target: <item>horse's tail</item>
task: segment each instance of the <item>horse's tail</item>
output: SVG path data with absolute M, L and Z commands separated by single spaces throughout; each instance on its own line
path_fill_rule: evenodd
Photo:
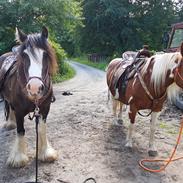
M 8 121 L 10 112 L 10 108 L 9 104 L 5 99 L 4 101 L 4 113 L 6 121 Z

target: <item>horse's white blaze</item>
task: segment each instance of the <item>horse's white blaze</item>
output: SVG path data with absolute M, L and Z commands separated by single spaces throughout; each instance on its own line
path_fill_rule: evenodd
M 39 125 L 39 134 L 38 149 L 38 155 L 40 160 L 45 161 L 55 161 L 53 160 L 57 159 L 57 153 L 51 146 L 48 141 L 46 134 L 46 123 L 42 120 Z
M 28 161 L 28 156 L 26 154 L 26 148 L 25 137 L 20 135 L 18 135 L 17 134 L 16 139 L 11 152 L 7 161 L 7 164 L 13 167 L 21 167 L 25 165 Z
M 134 129 L 134 124 L 130 123 L 127 136 L 126 140 L 127 142 L 125 146 L 126 147 L 132 147 L 132 137 Z
M 30 77 L 35 77 L 33 76 L 40 77 L 41 79 L 42 75 L 42 67 L 43 53 L 44 51 L 43 50 L 38 48 L 34 48 L 34 51 L 35 55 L 32 54 L 29 49 L 24 50 L 24 51 L 29 57 L 30 61 L 30 65 L 28 70 L 29 76 Z
M 154 139 L 155 127 L 157 119 L 157 117 L 159 113 L 157 112 L 153 112 L 151 115 L 150 129 L 150 133 L 149 146 L 149 151 L 156 151 L 155 147 L 154 146 Z

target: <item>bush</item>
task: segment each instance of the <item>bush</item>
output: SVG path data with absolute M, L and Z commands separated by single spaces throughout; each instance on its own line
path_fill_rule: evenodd
M 60 82 L 68 79 L 73 77 L 75 75 L 75 71 L 69 66 L 69 64 L 64 61 L 66 58 L 66 54 L 64 50 L 60 45 L 61 44 L 59 44 L 52 40 L 49 40 L 49 41 L 51 45 L 55 51 L 57 57 L 58 65 L 58 72 L 53 78 L 53 82 Z

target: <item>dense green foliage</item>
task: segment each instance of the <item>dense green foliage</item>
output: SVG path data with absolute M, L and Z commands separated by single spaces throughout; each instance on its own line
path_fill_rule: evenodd
M 105 55 L 112 55 L 116 53 L 119 54 L 126 50 L 135 50 L 140 48 L 144 44 L 150 45 L 151 49 L 159 50 L 162 49 L 162 36 L 164 31 L 167 31 L 168 27 L 173 23 L 179 21 L 183 21 L 182 17 L 183 7 L 181 2 L 176 4 L 177 1 L 169 0 L 106 0 L 83 0 L 83 14 L 85 18 L 84 23 L 85 27 L 81 31 L 82 35 L 81 40 L 81 48 L 83 52 L 90 53 L 101 53 Z
M 58 63 L 58 70 L 57 74 L 53 77 L 53 81 L 56 82 L 60 82 L 73 77 L 75 74 L 75 72 L 73 68 L 71 68 L 65 60 L 66 58 L 66 53 L 63 48 L 59 44 L 52 40 L 49 40 L 50 43 L 54 49 L 57 57 Z
M 0 10 L 1 14 L 0 19 L 0 53 L 8 50 L 15 44 L 14 37 L 15 27 L 17 26 L 22 29 L 26 32 L 35 32 L 39 31 L 43 24 L 50 28 L 49 29 L 51 33 L 55 35 L 56 39 L 68 53 L 72 53 L 75 49 L 74 44 L 75 46 L 76 37 L 75 33 L 77 28 L 81 25 L 81 10 L 78 2 L 74 0 L 0 0 Z

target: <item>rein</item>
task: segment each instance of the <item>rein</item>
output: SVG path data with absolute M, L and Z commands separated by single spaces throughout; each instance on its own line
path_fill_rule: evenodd
M 145 170 L 149 172 L 157 173 L 165 170 L 166 167 L 172 162 L 178 160 L 183 159 L 183 155 L 182 157 L 174 158 L 173 158 L 176 152 L 177 148 L 180 143 L 182 133 L 183 129 L 183 118 L 180 123 L 181 123 L 181 124 L 178 137 L 177 138 L 176 144 L 169 159 L 143 159 L 139 161 L 139 166 Z M 165 164 L 161 167 L 158 169 L 153 169 L 146 167 L 143 163 L 146 162 L 166 162 L 166 164 Z

